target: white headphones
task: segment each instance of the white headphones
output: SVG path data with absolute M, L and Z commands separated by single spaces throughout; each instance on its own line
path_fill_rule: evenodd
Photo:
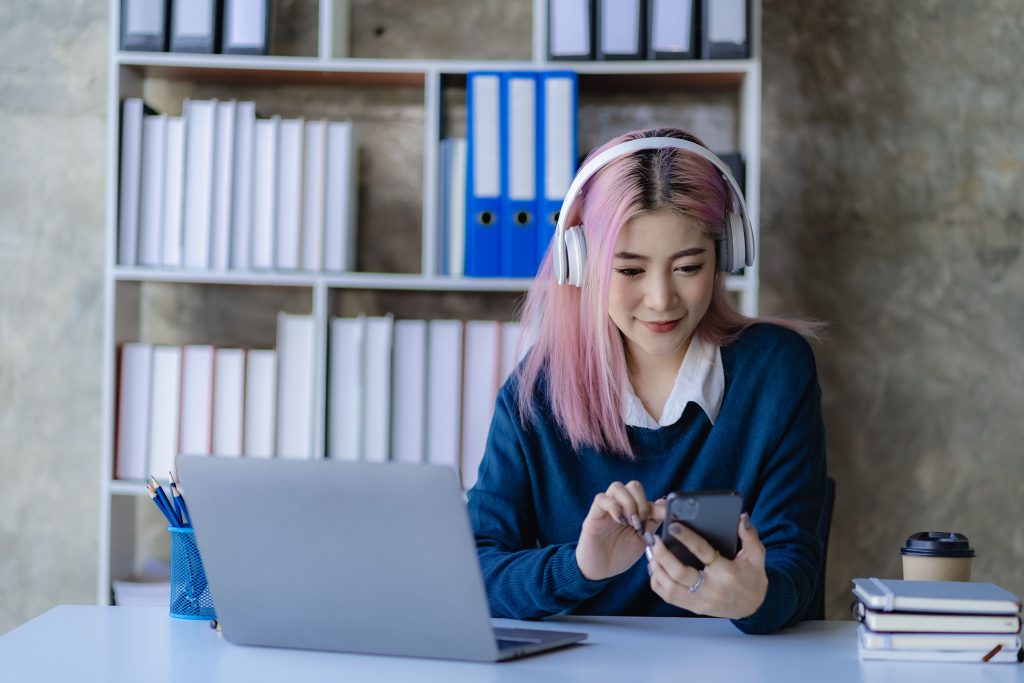
M 683 139 L 667 137 L 650 137 L 631 140 L 616 145 L 600 153 L 582 168 L 571 183 L 559 213 L 552 247 L 555 273 L 558 284 L 582 286 L 587 254 L 582 225 L 566 228 L 565 224 L 576 196 L 583 185 L 599 170 L 610 162 L 633 152 L 650 149 L 677 148 L 691 152 L 711 162 L 718 170 L 730 188 L 733 199 L 732 205 L 727 214 L 724 237 L 716 243 L 718 270 L 731 273 L 754 263 L 754 238 L 742 192 L 726 164 L 714 154 L 699 144 Z

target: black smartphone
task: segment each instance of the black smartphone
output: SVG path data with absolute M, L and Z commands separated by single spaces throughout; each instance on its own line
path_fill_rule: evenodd
M 669 532 L 668 527 L 673 522 L 678 522 L 687 526 L 706 540 L 725 558 L 734 559 L 738 551 L 738 526 L 743 507 L 743 498 L 738 492 L 730 490 L 714 491 L 673 492 L 667 498 L 667 511 L 661 534 L 663 542 L 684 564 L 702 570 L 705 565 Z

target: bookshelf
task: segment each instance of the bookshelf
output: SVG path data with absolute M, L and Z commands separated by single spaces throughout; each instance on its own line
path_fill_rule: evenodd
M 104 268 L 104 307 L 98 604 L 111 603 L 111 580 L 130 577 L 140 553 L 140 529 L 155 526 L 143 482 L 114 479 L 117 400 L 117 348 L 128 341 L 273 347 L 277 311 L 312 315 L 316 328 L 314 420 L 315 457 L 323 457 L 326 408 L 326 339 L 331 316 L 393 312 L 396 317 L 509 319 L 531 280 L 453 277 L 437 273 L 439 160 L 441 135 L 465 134 L 465 73 L 485 69 L 520 70 L 571 69 L 579 74 L 578 148 L 581 154 L 618 133 L 659 123 L 692 129 L 717 151 L 741 151 L 746 163 L 746 199 L 756 236 L 759 222 L 761 84 L 759 0 L 751 0 L 751 59 L 725 60 L 604 62 L 549 62 L 546 58 L 547 0 L 482 4 L 520 19 L 505 41 L 530 46 L 530 54 L 513 60 L 486 55 L 520 53 L 526 48 L 488 45 L 483 59 L 465 59 L 463 44 L 453 59 L 414 55 L 413 47 L 393 59 L 352 40 L 352 57 L 335 56 L 333 27 L 341 9 L 350 13 L 350 31 L 380 31 L 381 17 L 360 17 L 358 13 L 377 11 L 372 3 L 301 0 L 303 31 L 283 56 L 205 55 L 119 51 L 119 0 L 110 0 L 106 177 L 106 256 Z M 359 152 L 359 202 L 357 271 L 346 273 L 195 270 L 121 266 L 117 262 L 119 131 L 120 102 L 127 97 L 143 97 L 163 112 L 174 113 L 184 97 L 249 99 L 277 114 L 353 121 Z M 758 263 L 726 280 L 743 313 L 757 314 Z M 442 0 L 443 10 L 454 13 L 474 0 Z M 405 16 L 391 19 L 411 26 L 415 19 Z M 417 6 L 416 12 L 439 12 L 432 6 Z

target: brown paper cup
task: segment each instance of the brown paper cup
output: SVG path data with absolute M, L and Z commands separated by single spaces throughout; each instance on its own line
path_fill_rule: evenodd
M 972 557 L 932 557 L 903 555 L 903 579 L 908 580 L 953 581 L 970 581 Z

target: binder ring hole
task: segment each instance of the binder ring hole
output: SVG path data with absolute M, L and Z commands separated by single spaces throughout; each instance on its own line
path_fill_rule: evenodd
M 519 226 L 523 226 L 527 225 L 530 221 L 531 217 L 529 211 L 517 211 L 514 216 L 514 220 L 515 224 Z
M 560 211 L 556 211 L 551 214 L 551 218 L 550 223 L 552 225 L 557 225 L 560 215 Z
M 494 225 L 495 221 L 495 217 L 493 212 L 489 211 L 483 211 L 478 214 L 478 223 L 484 226 L 490 226 Z

